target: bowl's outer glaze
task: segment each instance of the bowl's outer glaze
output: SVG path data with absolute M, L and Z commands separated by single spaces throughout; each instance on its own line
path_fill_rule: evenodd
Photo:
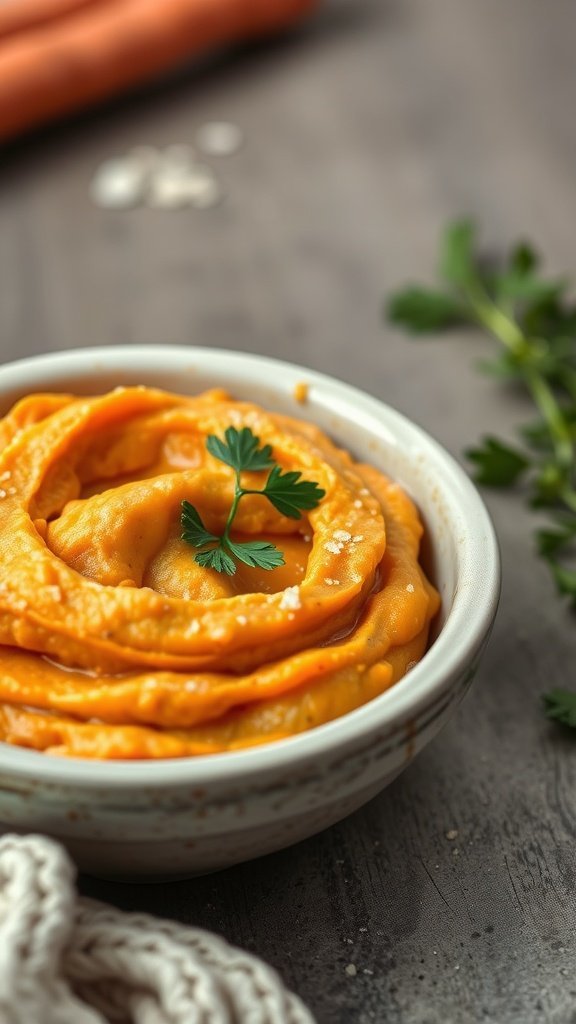
M 384 404 L 340 382 L 305 369 L 256 356 L 194 348 L 130 347 L 53 354 L 0 367 L 0 415 L 20 396 L 40 389 L 94 394 L 120 384 L 146 384 L 192 394 L 211 386 L 226 386 L 235 396 L 317 423 L 359 458 L 381 467 L 407 489 L 417 502 L 426 526 L 429 567 L 443 598 L 437 639 L 409 676 L 375 701 L 327 725 L 288 740 L 238 753 L 164 762 L 108 763 L 56 758 L 0 744 L 0 829 L 47 832 L 66 843 L 82 869 L 117 877 L 145 878 L 177 876 L 214 870 L 288 846 L 342 819 L 391 782 L 444 725 L 469 685 L 496 613 L 500 582 L 498 550 L 490 520 L 479 495 L 453 459 L 423 431 Z M 308 399 L 303 406 L 293 397 L 296 383 L 308 383 Z

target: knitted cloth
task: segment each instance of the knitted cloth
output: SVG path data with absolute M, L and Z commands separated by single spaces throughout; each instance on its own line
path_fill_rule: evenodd
M 77 897 L 74 885 L 75 871 L 67 854 L 57 843 L 40 836 L 5 835 L 0 841 L 0 1024 L 253 1024 L 314 1024 L 313 1018 L 296 996 L 286 991 L 276 973 L 267 965 L 210 933 L 141 914 L 127 914 L 101 903 Z

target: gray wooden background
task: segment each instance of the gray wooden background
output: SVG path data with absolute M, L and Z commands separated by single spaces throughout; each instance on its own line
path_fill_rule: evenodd
M 381 323 L 382 297 L 401 282 L 432 276 L 439 232 L 446 219 L 465 212 L 477 216 L 487 243 L 498 250 L 522 234 L 537 240 L 554 270 L 576 269 L 576 6 L 570 0 L 329 0 L 317 18 L 287 39 L 196 67 L 121 104 L 9 147 L 0 160 L 0 347 L 5 360 L 44 351 L 98 344 L 197 343 L 278 355 L 332 373 L 388 400 L 426 427 L 456 455 L 485 428 L 510 433 L 529 411 L 522 400 L 478 375 L 473 364 L 487 350 L 483 339 L 462 333 L 439 341 L 412 342 Z M 210 877 L 150 889 L 83 880 L 84 891 L 122 905 L 201 924 L 266 957 L 311 1006 L 321 1024 L 528 1024 L 576 1022 L 576 741 L 553 729 L 540 714 L 539 694 L 550 685 L 575 684 L 576 622 L 556 598 L 546 571 L 532 553 L 529 518 L 515 497 L 486 495 L 502 545 L 505 581 L 498 621 L 477 682 L 449 728 L 392 787 L 347 821 L 289 851 Z M 200 122 L 222 117 L 239 122 L 247 135 L 244 150 L 220 166 L 227 201 L 212 211 L 104 213 L 87 199 L 90 176 L 100 161 L 135 144 L 186 142 Z

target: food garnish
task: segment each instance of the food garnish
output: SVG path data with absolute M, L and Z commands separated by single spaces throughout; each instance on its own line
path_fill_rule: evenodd
M 181 515 L 182 539 L 196 548 L 203 548 L 195 556 L 195 561 L 200 565 L 231 576 L 236 573 L 238 561 L 250 566 L 270 570 L 284 564 L 283 552 L 272 543 L 259 540 L 240 542 L 231 538 L 230 534 L 241 498 L 249 494 L 260 494 L 267 498 L 280 514 L 293 519 L 302 519 L 302 511 L 316 508 L 326 493 L 314 482 L 303 480 L 299 471 L 283 471 L 273 459 L 271 445 L 260 446 L 260 440 L 248 426 L 239 430 L 228 426 L 224 441 L 214 435 L 207 436 L 206 447 L 212 456 L 230 466 L 235 472 L 235 488 L 234 497 L 222 535 L 216 535 L 207 530 L 196 508 L 188 500 L 183 500 Z M 241 474 L 245 472 L 257 472 L 270 470 L 263 489 L 242 487 Z

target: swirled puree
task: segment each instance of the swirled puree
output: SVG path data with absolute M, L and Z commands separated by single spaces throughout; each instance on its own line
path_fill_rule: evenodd
M 439 597 L 417 562 L 422 529 L 415 507 L 399 486 L 373 467 L 357 463 L 312 424 L 267 411 L 216 390 L 191 398 L 136 386 L 89 398 L 58 394 L 34 394 L 15 404 L 0 426 L 0 740 L 54 754 L 106 759 L 170 758 L 235 750 L 284 738 L 341 716 L 386 691 L 422 656 Z M 221 535 L 234 494 L 234 471 L 207 452 L 206 438 L 231 426 L 249 426 L 283 469 L 296 469 L 327 492 L 318 506 L 298 520 L 283 518 L 262 495 L 243 497 L 233 526 L 236 539 L 269 539 L 284 552 L 285 565 L 268 571 L 239 564 L 235 575 L 227 576 L 195 563 L 193 548 L 180 538 L 179 512 L 183 498 L 195 504 L 209 530 Z M 253 472 L 245 486 L 261 487 L 266 474 Z

